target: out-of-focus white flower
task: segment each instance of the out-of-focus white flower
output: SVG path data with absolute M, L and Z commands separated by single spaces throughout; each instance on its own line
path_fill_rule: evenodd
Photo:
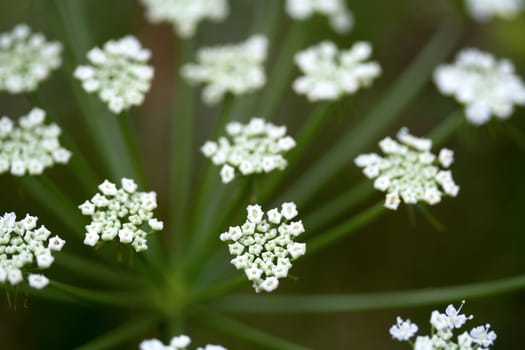
M 474 19 L 480 22 L 486 22 L 490 20 L 494 17 L 499 17 L 505 19 L 514 19 L 519 13 L 525 9 L 525 0 L 466 0 L 466 6 L 469 13 Z
M 413 323 L 409 320 L 403 320 L 399 317 L 397 317 L 397 323 L 390 328 L 390 333 L 393 338 L 400 341 L 405 341 L 411 338 L 417 333 L 418 329 L 417 325 Z
M 84 245 L 94 246 L 100 241 L 110 241 L 118 238 L 121 243 L 132 245 L 136 252 L 147 250 L 147 237 L 150 232 L 162 230 L 164 224 L 153 216 L 153 210 L 157 207 L 156 192 L 138 192 L 136 183 L 130 179 L 122 178 L 122 188 L 117 188 L 116 185 L 106 179 L 99 187 L 100 193 L 95 194 L 92 198 L 79 206 L 82 214 L 92 218 L 90 224 L 85 227 L 86 231 Z M 149 232 L 144 231 L 146 224 Z
M 7 283 L 14 285 L 21 283 L 26 278 L 30 287 L 37 289 L 41 289 L 48 285 L 49 281 L 47 277 L 41 274 L 25 273 L 31 271 L 45 269 L 49 268 L 54 261 L 53 251 L 60 251 L 65 242 L 57 236 L 49 239 L 51 232 L 44 226 L 37 227 L 38 217 L 27 215 L 24 219 L 17 221 L 15 213 L 5 213 L 0 219 L 0 284 Z M 60 240 L 61 244 L 52 243 L 52 240 Z
M 296 54 L 295 60 L 299 68 L 304 75 L 294 81 L 293 88 L 297 93 L 306 95 L 310 101 L 325 100 L 334 100 L 338 99 L 344 95 L 349 95 L 354 93 L 362 87 L 369 86 L 373 80 L 380 75 L 381 69 L 378 63 L 374 62 L 367 62 L 371 55 L 372 49 L 370 44 L 366 42 L 357 42 L 349 50 L 339 50 L 332 42 L 324 41 L 319 44 L 309 48 Z
M 51 72 L 59 67 L 62 62 L 61 58 L 62 46 L 60 42 L 48 42 L 42 34 L 38 33 L 33 34 L 28 26 L 24 24 L 18 24 L 11 32 L 0 34 L 0 91 L 7 91 L 14 94 L 19 93 L 31 92 L 37 89 L 39 83 L 48 78 Z
M 41 175 L 45 169 L 52 166 L 57 163 L 64 164 L 68 163 L 71 156 L 71 152 L 61 146 L 58 140 L 61 130 L 59 126 L 55 124 L 44 124 L 45 116 L 45 111 L 35 108 L 26 115 L 20 118 L 17 125 L 12 120 L 5 116 L 0 118 L 0 174 L 9 171 L 13 175 L 18 176 L 22 176 L 26 174 L 33 175 Z
M 332 28 L 339 33 L 347 33 L 352 29 L 354 22 L 354 18 L 352 13 L 346 5 L 344 0 L 287 0 L 286 5 L 286 10 L 289 16 L 297 20 L 304 20 L 311 17 L 314 13 L 318 13 L 328 17 Z
M 172 338 L 169 345 L 165 345 L 159 340 L 154 338 L 142 341 L 139 346 L 139 350 L 186 350 L 191 343 L 191 339 L 189 336 L 182 334 L 183 335 L 176 336 Z M 222 346 L 216 345 L 207 345 L 204 347 L 198 347 L 197 350 L 228 350 Z
M 432 205 L 439 203 L 444 195 L 456 197 L 460 188 L 454 183 L 450 170 L 441 170 L 441 166 L 446 168 L 452 164 L 453 154 L 450 150 L 443 151 L 446 155 L 438 158 L 430 152 L 432 142 L 428 139 L 415 137 L 410 134 L 407 128 L 403 128 L 397 133 L 398 142 L 388 137 L 382 140 L 379 144 L 385 156 L 381 157 L 376 153 L 359 155 L 354 161 L 357 166 L 363 168 L 363 172 L 368 178 L 375 179 L 374 187 L 380 191 L 387 192 L 385 206 L 390 209 L 396 210 L 402 199 L 407 204 L 413 204 L 422 201 Z
M 442 65 L 437 68 L 434 74 L 434 80 L 441 93 L 454 96 L 458 102 L 464 105 L 467 119 L 474 125 L 480 125 L 489 121 L 492 115 L 503 120 L 510 117 L 514 110 L 514 105 L 525 105 L 525 86 L 522 80 L 515 73 L 513 64 L 507 59 L 498 60 L 490 54 L 474 49 L 465 49 L 457 55 L 456 62 L 450 65 Z
M 271 292 L 278 287 L 280 278 L 288 277 L 288 272 L 292 265 L 292 261 L 305 254 L 307 244 L 295 242 L 296 238 L 304 232 L 304 227 L 301 220 L 292 221 L 298 214 L 295 203 L 283 203 L 280 209 L 276 208 L 265 213 L 259 204 L 247 206 L 247 220 L 243 225 L 230 227 L 229 230 L 220 235 L 221 241 L 228 242 L 230 254 L 236 257 L 230 261 L 238 270 L 243 270 L 249 280 L 253 282 L 253 286 L 256 292 L 264 291 Z
M 226 131 L 231 140 L 225 137 L 221 137 L 218 142 L 208 141 L 201 147 L 201 151 L 206 157 L 211 159 L 214 164 L 223 166 L 220 173 L 223 184 L 231 181 L 239 174 L 245 176 L 262 173 L 268 173 L 277 169 L 282 170 L 287 166 L 287 162 L 283 155 L 295 146 L 295 141 L 290 136 L 286 136 L 286 126 L 277 126 L 260 118 L 252 118 L 248 124 L 242 124 L 238 122 L 231 122 L 226 127 Z
M 486 325 L 473 328 L 470 333 L 471 339 L 473 343 L 478 344 L 484 348 L 489 348 L 487 347 L 492 346 L 497 337 L 496 333 L 490 330 L 490 324 L 486 324 Z
M 209 19 L 215 21 L 220 21 L 225 19 L 229 13 L 228 0 L 141 0 L 146 9 L 146 16 L 149 21 L 153 23 L 167 22 L 172 24 L 175 30 L 180 37 L 185 38 L 191 37 L 195 34 L 198 23 L 204 19 Z
M 235 44 L 204 48 L 200 49 L 197 54 L 197 63 L 193 63 L 185 64 L 181 69 L 181 73 L 184 78 L 191 83 L 201 83 L 206 84 L 203 90 L 202 97 L 204 101 L 209 104 L 214 104 L 222 100 L 223 97 L 227 92 L 235 95 L 240 95 L 252 92 L 262 87 L 266 83 L 266 78 L 263 65 L 266 59 L 267 53 L 268 41 L 266 37 L 261 35 L 255 35 L 240 44 Z
M 153 67 L 146 64 L 151 55 L 150 51 L 143 48 L 137 39 L 131 35 L 118 40 L 111 40 L 105 43 L 102 49 L 95 47 L 88 52 L 87 57 L 91 64 L 77 67 L 74 73 L 75 77 L 82 81 L 83 88 L 89 93 L 96 93 L 107 104 L 112 112 L 118 114 L 132 106 L 138 106 L 143 103 L 145 94 L 149 91 L 154 73 Z

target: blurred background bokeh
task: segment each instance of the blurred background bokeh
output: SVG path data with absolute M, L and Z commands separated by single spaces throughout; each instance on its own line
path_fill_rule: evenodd
M 454 177 L 461 188 L 460 195 L 432 208 L 432 213 L 446 228 L 441 233 L 416 211 L 415 220 L 404 207 L 385 216 L 311 259 L 302 259 L 295 265 L 294 274 L 298 279 L 284 282 L 277 293 L 325 294 L 393 291 L 471 283 L 522 274 L 525 266 L 523 216 L 525 212 L 525 139 L 517 137 L 502 123 L 494 122 L 480 128 L 462 127 L 445 145 L 455 150 Z M 372 86 L 339 104 L 331 120 L 322 130 L 301 167 L 289 171 L 288 184 L 328 149 L 341 134 L 367 115 L 439 27 L 446 23 L 455 23 L 460 38 L 448 60 L 462 47 L 476 47 L 513 61 L 520 76 L 525 76 L 525 13 L 510 21 L 496 20 L 480 25 L 466 15 L 461 1 L 443 0 L 370 0 L 366 1 L 348 0 L 357 22 L 349 35 L 337 35 L 330 30 L 325 19 L 316 17 L 308 23 L 309 31 L 306 47 L 328 37 L 343 47 L 349 47 L 358 39 L 373 43 L 375 59 L 381 64 L 384 73 Z M 61 39 L 51 3 L 67 3 L 82 13 L 89 26 L 86 49 L 129 33 L 135 34 L 153 53 L 155 76 L 153 87 L 142 107 L 131 111 L 140 137 L 141 151 L 151 186 L 159 195 L 161 217 L 168 219 L 167 202 L 170 134 L 169 129 L 178 75 L 176 57 L 180 42 L 169 25 L 151 25 L 145 21 L 141 5 L 136 0 L 0 0 L 0 33 L 23 21 L 52 39 Z M 19 350 L 47 349 L 60 350 L 72 349 L 123 323 L 135 311 L 92 306 L 82 307 L 20 296 L 15 308 L 9 309 L 4 297 L 0 297 L 0 349 Z M 387 331 L 397 315 L 408 317 L 426 330 L 431 309 L 447 305 L 368 312 L 296 315 L 245 315 L 238 318 L 250 325 L 314 349 L 405 349 L 406 345 L 392 341 Z M 468 300 L 464 310 L 476 316 L 471 326 L 490 322 L 498 335 L 495 349 L 523 349 L 522 330 L 524 326 L 525 301 L 523 291 L 477 300 Z M 40 94 L 48 110 L 75 139 L 99 172 L 100 180 L 105 178 L 89 137 L 83 128 L 65 68 L 41 86 Z M 237 42 L 247 37 L 264 19 L 260 3 L 281 0 L 231 0 L 231 15 L 220 24 L 205 22 L 200 25 L 196 39 L 198 45 Z M 402 112 L 399 119 L 385 135 L 392 135 L 402 126 L 408 126 L 414 135 L 424 135 L 459 107 L 453 99 L 440 96 L 430 78 L 425 86 Z M 67 237 L 66 228 L 8 174 L 0 177 L 0 212 L 35 213 L 53 231 Z M 276 121 L 288 125 L 290 135 L 295 135 L 314 105 L 290 89 L 280 105 Z M 304 204 L 304 212 L 315 211 L 316 204 L 363 180 L 359 170 L 350 161 L 317 197 Z M 196 174 L 204 160 L 197 149 L 208 136 L 218 109 L 199 104 L 195 115 L 194 162 Z M 250 349 L 238 340 L 191 322 L 188 328 L 197 344 L 220 343 L 231 349 Z M 28 112 L 32 105 L 26 97 L 0 93 L 0 115 L 17 117 Z M 49 169 L 49 176 L 59 179 L 77 204 L 87 198 L 62 166 Z M 283 2 L 267 68 L 271 70 L 276 52 L 292 20 L 285 15 Z M 525 108 L 518 108 L 508 124 L 525 135 Z M 367 202 L 340 217 L 339 221 L 380 200 L 381 194 L 377 193 Z M 157 334 L 153 332 L 139 335 L 123 349 L 135 349 L 139 340 Z M 247 116 L 257 115 L 262 106 L 254 104 Z M 377 151 L 377 140 L 371 140 L 368 151 Z M 246 282 L 246 288 L 238 292 L 252 293 Z M 67 281 L 76 280 L 64 272 Z M 263 92 L 245 98 L 256 98 Z

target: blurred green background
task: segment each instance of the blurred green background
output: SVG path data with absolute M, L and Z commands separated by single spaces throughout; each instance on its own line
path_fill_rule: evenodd
M 447 229 L 440 233 L 418 213 L 413 221 L 404 206 L 312 258 L 298 260 L 292 273 L 300 278 L 282 283 L 277 293 L 354 293 L 392 291 L 470 283 L 517 275 L 523 272 L 525 263 L 523 217 L 525 213 L 525 139 L 510 138 L 508 125 L 494 122 L 480 128 L 463 127 L 445 144 L 456 151 L 453 174 L 461 189 L 459 198 L 447 199 L 431 211 Z M 447 21 L 460 22 L 461 39 L 453 53 L 464 47 L 475 47 L 512 60 L 521 76 L 525 76 L 525 13 L 511 21 L 495 20 L 482 26 L 468 18 L 460 1 L 436 0 L 347 1 L 356 18 L 355 29 L 348 35 L 334 35 L 324 18 L 316 17 L 309 23 L 307 46 L 328 38 L 347 48 L 356 40 L 370 41 L 374 48 L 374 58 L 380 62 L 384 73 L 370 88 L 344 100 L 323 129 L 302 166 L 315 162 L 342 133 L 367 115 L 368 111 L 381 100 L 387 90 L 438 28 Z M 175 57 L 180 43 L 169 25 L 152 25 L 145 22 L 139 1 L 128 0 L 25 0 L 13 1 L 1 0 L 0 5 L 0 33 L 23 21 L 53 40 L 61 38 L 51 3 L 80 11 L 89 27 L 88 48 L 132 32 L 153 52 L 154 84 L 144 106 L 131 111 L 139 134 L 142 154 L 152 188 L 159 194 L 159 215 L 168 219 L 167 200 L 170 134 L 167 126 L 171 121 L 176 71 Z M 4 298 L 0 298 L 0 349 L 72 349 L 116 327 L 133 314 L 133 309 L 121 310 L 102 307 L 80 307 L 20 296 L 16 309 L 9 309 Z M 397 315 L 410 318 L 426 330 L 432 308 L 444 309 L 446 304 L 426 307 L 368 312 L 315 315 L 241 316 L 246 323 L 313 349 L 403 349 L 407 347 L 390 339 L 388 330 Z M 470 326 L 490 322 L 498 335 L 495 349 L 522 349 L 525 305 L 524 293 L 513 293 L 486 299 L 467 301 L 464 312 L 476 315 Z M 65 71 L 61 70 L 41 86 L 41 95 L 66 132 L 72 134 L 98 171 L 101 180 L 105 178 L 89 138 L 83 128 Z M 257 23 L 264 23 L 261 0 L 231 0 L 231 14 L 225 22 L 218 24 L 206 22 L 199 25 L 197 45 L 236 42 L 247 37 Z M 387 134 L 392 135 L 402 126 L 408 126 L 415 135 L 424 135 L 459 106 L 450 98 L 440 96 L 430 79 L 425 87 L 403 111 L 399 122 L 392 126 Z M 68 237 L 67 230 L 16 181 L 7 174 L 0 177 L 0 212 L 15 211 L 20 215 L 30 212 L 40 216 L 41 222 L 64 237 Z M 276 120 L 289 126 L 289 133 L 294 136 L 314 106 L 290 90 L 283 98 Z M 360 171 L 350 162 L 316 198 L 299 210 L 315 211 L 316 204 L 363 180 Z M 195 174 L 203 162 L 197 148 L 208 136 L 218 109 L 201 106 L 197 108 L 194 153 Z M 220 343 L 231 349 L 250 348 L 232 338 L 190 322 L 189 329 L 195 344 Z M 31 108 L 26 97 L 0 93 L 0 114 L 18 118 Z M 47 173 L 59 180 L 78 204 L 87 198 L 60 165 Z M 279 15 L 277 34 L 273 41 L 272 58 L 291 21 L 282 10 Z M 525 133 L 525 109 L 519 107 L 508 124 Z M 338 222 L 381 199 L 381 193 L 376 193 L 370 201 L 344 215 Z M 139 335 L 124 348 L 135 349 L 140 339 L 157 334 L 153 332 Z M 289 184 L 299 175 L 303 168 L 289 169 Z M 377 151 L 377 140 L 371 140 L 368 151 Z M 256 116 L 261 107 L 257 106 L 247 114 Z M 71 244 L 72 248 L 82 251 L 79 244 Z M 270 57 L 268 69 L 276 63 Z M 252 292 L 247 284 L 244 293 Z M 70 282 L 75 278 L 64 274 Z

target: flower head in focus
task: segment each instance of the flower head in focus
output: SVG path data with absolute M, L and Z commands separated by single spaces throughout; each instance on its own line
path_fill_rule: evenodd
M 153 210 L 157 207 L 156 192 L 137 192 L 137 185 L 132 179 L 122 178 L 120 188 L 106 179 L 99 187 L 100 193 L 95 194 L 92 199 L 84 202 L 79 207 L 83 215 L 90 216 L 92 220 L 90 224 L 85 227 L 86 231 L 84 245 L 94 246 L 100 241 L 110 241 L 117 238 L 122 244 L 131 244 L 137 253 L 147 249 L 147 236 L 154 231 L 159 231 L 163 229 L 163 222 L 153 217 Z
M 89 93 L 96 93 L 109 107 L 116 115 L 133 106 L 138 106 L 143 103 L 145 94 L 149 91 L 154 72 L 153 67 L 146 64 L 151 55 L 149 50 L 142 48 L 138 40 L 131 35 L 118 40 L 111 40 L 105 43 L 102 49 L 95 47 L 88 52 L 87 57 L 91 64 L 77 67 L 74 73 L 75 77 L 80 80 L 85 91 Z
M 203 101 L 209 104 L 215 104 L 221 101 L 226 93 L 230 93 L 236 95 L 240 95 L 253 92 L 264 86 L 266 79 L 263 65 L 266 59 L 267 53 L 268 41 L 266 37 L 261 35 L 253 35 L 245 41 L 241 43 L 204 48 L 200 49 L 197 54 L 197 63 L 189 63 L 184 65 L 181 69 L 182 76 L 190 83 L 202 83 L 206 84 L 202 94 Z
M 71 152 L 61 146 L 58 140 L 61 130 L 59 126 L 55 124 L 44 124 L 45 116 L 45 111 L 35 108 L 26 115 L 20 118 L 17 125 L 12 120 L 5 116 L 0 118 L 0 174 L 10 170 L 11 175 L 22 176 L 27 173 L 31 175 L 41 175 L 45 169 L 52 166 L 56 163 L 67 164 L 71 156 Z
M 54 261 L 53 252 L 61 250 L 66 242 L 58 236 L 51 237 L 51 232 L 44 226 L 37 227 L 38 218 L 34 216 L 26 215 L 24 219 L 17 221 L 15 213 L 5 213 L 0 219 L 0 284 L 7 283 L 14 285 L 21 283 L 26 276 L 30 287 L 37 289 L 42 289 L 50 282 L 44 275 L 36 273 L 28 273 L 28 271 L 42 270 L 50 267 Z
M 211 158 L 212 162 L 217 165 L 223 165 L 220 174 L 223 183 L 228 183 L 234 179 L 236 175 L 240 174 L 245 176 L 262 173 L 268 173 L 276 169 L 283 170 L 287 165 L 287 161 L 282 155 L 295 147 L 295 143 L 294 139 L 286 135 L 286 126 L 277 126 L 260 118 L 252 118 L 250 122 L 244 125 L 238 122 L 231 122 L 226 127 L 226 131 L 231 140 L 226 137 L 221 137 L 218 142 L 208 141 L 201 147 L 201 150 L 206 157 Z
M 139 346 L 139 350 L 186 350 L 191 343 L 191 338 L 188 336 L 183 334 L 178 336 L 173 337 L 168 345 L 164 345 L 160 340 L 155 338 L 142 341 Z M 197 350 L 228 350 L 220 345 L 211 345 L 211 344 L 204 347 L 198 347 Z
M 310 18 L 315 13 L 321 14 L 329 18 L 330 24 L 333 29 L 334 30 L 339 33 L 347 33 L 352 29 L 354 22 L 354 18 L 352 13 L 346 5 L 344 0 L 286 0 L 286 10 L 289 16 L 297 20 L 304 20 Z
M 463 301 L 459 308 L 456 309 L 452 304 L 447 307 L 444 314 L 435 309 L 431 314 L 430 322 L 431 326 L 431 335 L 421 336 L 417 336 L 413 344 L 413 350 L 487 350 L 493 345 L 496 338 L 495 332 L 490 330 L 489 324 L 473 328 L 470 332 L 465 331 L 455 336 L 454 332 L 458 329 L 462 328 L 474 316 L 462 314 L 461 310 L 465 302 Z M 399 341 L 409 341 L 417 332 L 419 327 L 408 320 L 403 322 L 398 316 L 396 324 L 391 327 L 390 332 L 393 338 Z
M 372 49 L 370 44 L 366 42 L 361 42 L 355 43 L 349 50 L 339 50 L 333 42 L 324 41 L 319 44 L 309 48 L 296 54 L 295 60 L 299 68 L 304 75 L 295 80 L 293 87 L 296 93 L 306 95 L 310 101 L 325 100 L 335 100 L 340 98 L 344 95 L 348 95 L 353 94 L 362 87 L 369 86 L 373 80 L 380 75 L 381 69 L 378 63 L 374 62 L 367 62 L 371 55 Z
M 220 21 L 225 19 L 229 13 L 228 0 L 142 0 L 143 5 L 146 7 L 146 16 L 149 21 L 153 23 L 167 22 L 172 24 L 175 30 L 180 37 L 185 38 L 191 37 L 195 34 L 198 23 L 204 19 L 209 19 L 215 21 Z
M 296 238 L 304 232 L 304 227 L 301 220 L 292 221 L 298 214 L 295 203 L 289 202 L 282 204 L 281 208 L 274 208 L 264 213 L 260 205 L 248 205 L 247 210 L 247 220 L 243 225 L 230 227 L 228 231 L 220 234 L 220 240 L 228 243 L 230 254 L 236 257 L 230 261 L 238 270 L 243 270 L 249 280 L 253 282 L 253 286 L 256 292 L 264 291 L 271 292 L 278 287 L 280 278 L 286 278 L 294 260 L 305 254 L 306 250 L 306 243 L 295 242 Z
M 448 168 L 453 162 L 453 151 L 446 149 L 442 149 L 437 157 L 429 151 L 433 143 L 430 139 L 420 138 L 410 135 L 408 129 L 402 128 L 397 135 L 399 142 L 388 137 L 382 140 L 379 144 L 385 156 L 383 157 L 375 153 L 359 155 L 355 160 L 355 164 L 363 169 L 363 173 L 370 179 L 375 179 L 374 186 L 377 189 L 386 193 L 385 207 L 396 210 L 402 200 L 407 204 L 415 204 L 421 201 L 431 205 L 439 203 L 444 195 L 456 197 L 460 188 L 454 183 L 450 170 L 442 170 L 441 167 Z
M 489 121 L 492 115 L 500 119 L 508 119 L 514 111 L 514 105 L 525 105 L 525 86 L 522 80 L 515 73 L 513 64 L 506 59 L 498 60 L 490 54 L 474 49 L 467 49 L 458 53 L 455 64 L 447 65 L 442 65 L 437 68 L 434 74 L 435 83 L 442 94 L 455 96 L 456 100 L 465 106 L 465 111 L 468 121 L 475 125 L 480 125 Z
M 519 13 L 525 9 L 525 0 L 466 0 L 466 6 L 469 13 L 474 19 L 480 22 L 486 22 L 490 20 L 494 17 L 499 17 L 505 19 L 514 19 Z
M 62 46 L 60 42 L 48 42 L 42 34 L 38 33 L 33 34 L 28 26 L 24 24 L 18 24 L 11 32 L 0 34 L 0 91 L 7 91 L 14 94 L 35 91 L 39 83 L 48 78 L 51 72 L 59 67 L 62 62 L 61 58 Z

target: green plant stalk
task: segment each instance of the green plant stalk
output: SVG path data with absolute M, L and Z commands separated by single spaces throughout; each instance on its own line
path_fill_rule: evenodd
M 134 338 L 139 334 L 152 326 L 159 321 L 156 316 L 148 315 L 144 315 L 132 320 L 118 328 L 111 331 L 88 343 L 74 349 L 77 350 L 95 350 L 114 349 L 128 340 Z
M 329 150 L 325 154 L 316 164 L 306 171 L 288 190 L 283 192 L 278 201 L 288 198 L 294 198 L 296 203 L 301 204 L 308 200 L 322 188 L 325 182 L 330 180 L 335 175 L 365 147 L 376 138 L 380 137 L 384 130 L 394 122 L 401 114 L 402 109 L 411 101 L 424 86 L 436 65 L 445 59 L 458 40 L 457 26 L 450 22 L 445 22 L 417 57 L 394 84 L 392 88 L 376 107 L 355 127 L 351 129 Z
M 324 313 L 351 312 L 390 309 L 433 305 L 465 299 L 471 300 L 489 297 L 507 293 L 525 290 L 525 275 L 484 282 L 461 285 L 394 292 L 354 294 L 309 295 L 267 296 L 238 296 L 226 297 L 212 306 L 216 309 L 227 312 L 259 314 Z
M 432 131 L 428 136 L 433 142 L 433 147 L 438 146 L 442 144 L 448 140 L 448 138 L 456 132 L 458 128 L 465 124 L 465 118 L 463 110 L 459 110 L 452 113 L 442 122 L 435 128 Z
M 324 248 L 353 233 L 373 220 L 384 214 L 388 211 L 384 206 L 384 202 L 381 201 L 362 212 L 350 218 L 350 219 L 327 231 L 318 235 L 310 240 L 307 244 L 307 256 L 310 257 L 316 252 Z
M 82 236 L 83 219 L 78 209 L 71 202 L 62 191 L 45 176 L 34 177 L 30 176 L 26 176 L 18 179 L 21 185 L 30 193 L 32 197 L 39 201 L 43 206 L 61 220 L 72 232 L 78 236 Z
M 141 188 L 145 190 L 147 189 L 147 183 L 143 169 L 142 162 L 137 141 L 137 138 L 134 132 L 132 125 L 131 115 L 129 111 L 125 111 L 116 117 L 118 120 L 120 132 L 124 141 L 126 148 L 128 154 L 130 158 L 133 170 L 134 177 L 138 183 Z
M 172 157 L 170 183 L 171 199 L 170 232 L 172 236 L 172 245 L 175 250 L 175 254 L 172 254 L 172 262 L 176 264 L 182 254 L 187 226 L 187 215 L 185 211 L 188 202 L 191 185 L 191 181 L 192 163 L 191 164 L 194 106 L 194 90 L 180 77 L 179 66 L 188 61 L 190 61 L 193 55 L 193 41 L 189 39 L 183 41 L 179 41 L 178 64 L 175 70 L 177 85 L 172 128 L 171 159 Z
M 113 307 L 118 307 L 129 308 L 131 304 L 135 308 L 147 309 L 151 306 L 146 302 L 148 300 L 144 296 L 136 291 L 128 292 L 104 291 L 94 290 L 72 286 L 56 281 L 50 281 L 48 288 L 54 288 L 85 302 L 105 305 L 109 305 Z
M 295 71 L 293 58 L 296 52 L 301 49 L 305 42 L 308 35 L 308 25 L 306 21 L 294 21 L 291 26 L 280 48 L 274 69 L 272 71 L 257 108 L 258 116 L 268 120 L 275 119 L 279 106 L 288 89 L 293 75 Z
M 246 325 L 230 318 L 213 313 L 205 312 L 200 319 L 201 322 L 212 328 L 242 340 L 247 343 L 262 349 L 273 350 L 271 349 L 280 350 L 307 350 L 308 348 L 298 345 L 266 333 L 258 329 Z

